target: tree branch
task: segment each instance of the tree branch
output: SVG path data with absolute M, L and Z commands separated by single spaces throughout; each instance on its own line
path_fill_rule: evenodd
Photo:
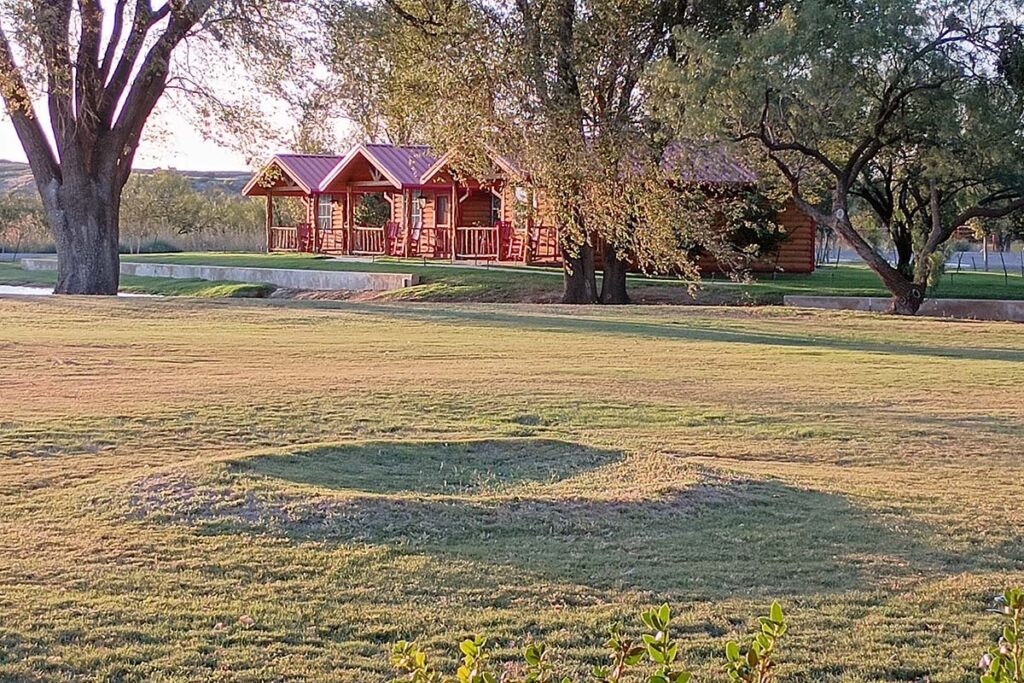
M 11 118 L 16 132 L 25 152 L 37 186 L 41 194 L 46 197 L 46 189 L 53 181 L 61 178 L 60 168 L 53 151 L 34 110 L 31 99 L 18 66 L 14 59 L 5 29 L 0 25 L 0 90 L 8 114 Z

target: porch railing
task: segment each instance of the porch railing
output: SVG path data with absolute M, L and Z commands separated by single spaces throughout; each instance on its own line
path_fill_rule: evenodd
M 499 226 L 457 226 L 455 232 L 455 258 L 484 259 L 498 259 L 500 251 Z
M 268 247 L 269 251 L 299 251 L 299 230 L 297 226 L 274 226 L 269 229 L 269 242 Z
M 530 258 L 534 261 L 556 261 L 562 258 L 558 229 L 554 226 L 538 225 L 530 228 Z
M 354 226 L 352 229 L 352 246 L 350 253 L 357 255 L 384 255 L 386 252 L 386 236 L 384 227 L 362 226 Z

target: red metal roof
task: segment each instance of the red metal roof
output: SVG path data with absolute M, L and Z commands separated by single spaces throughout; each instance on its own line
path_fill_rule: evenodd
M 678 141 L 669 144 L 664 153 L 662 163 L 665 170 L 679 175 L 681 180 L 688 182 L 716 184 L 723 183 L 748 184 L 757 182 L 758 178 L 757 174 L 745 165 L 722 143 L 703 143 Z
M 316 192 L 321 183 L 328 174 L 343 158 L 342 156 L 327 155 L 279 154 L 274 157 L 299 185 L 311 192 Z
M 326 179 L 341 170 L 340 166 L 361 152 L 386 175 L 402 186 L 418 186 L 424 182 L 423 175 L 442 158 L 425 145 L 366 144 L 355 148 L 345 156 L 328 155 L 280 154 L 273 158 L 298 185 L 311 194 L 321 190 Z M 747 184 L 758 182 L 758 175 L 745 165 L 723 144 L 676 141 L 667 146 L 662 159 L 663 167 L 668 171 L 677 174 L 681 180 L 688 182 L 716 184 L 730 183 Z M 506 157 L 496 157 L 499 163 L 515 169 L 514 163 Z
M 420 145 L 397 146 L 386 144 L 366 144 L 364 147 L 385 172 L 391 175 L 403 185 L 420 185 L 422 176 L 438 160 L 439 156 L 433 153 L 428 146 Z

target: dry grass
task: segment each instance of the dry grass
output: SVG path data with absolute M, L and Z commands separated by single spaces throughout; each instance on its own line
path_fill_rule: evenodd
M 222 681 L 381 681 L 388 675 L 384 651 L 394 639 L 420 637 L 437 653 L 463 635 L 485 630 L 509 653 L 527 638 L 545 638 L 569 659 L 596 661 L 602 631 L 655 601 L 669 600 L 680 614 L 687 661 L 706 678 L 717 670 L 720 648 L 778 596 L 795 622 L 783 656 L 787 681 L 964 681 L 996 626 L 984 609 L 995 590 L 1024 578 L 1024 487 L 1020 483 L 1024 363 L 1021 326 L 761 309 L 661 308 L 632 309 L 254 301 L 0 299 L 0 557 L 0 680 Z

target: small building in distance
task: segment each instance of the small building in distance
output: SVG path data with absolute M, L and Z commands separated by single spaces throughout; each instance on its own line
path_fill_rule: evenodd
M 531 187 L 529 176 L 508 159 L 496 154 L 490 155 L 490 169 L 477 178 L 467 178 L 452 167 L 453 153 L 435 154 L 429 147 L 418 145 L 359 144 L 343 156 L 286 154 L 275 155 L 244 187 L 244 195 L 267 198 L 267 250 L 362 256 L 412 257 L 432 260 L 517 262 L 527 264 L 561 264 L 558 226 L 542 192 Z M 664 162 L 682 180 L 708 187 L 741 189 L 754 186 L 758 178 L 721 147 L 696 148 L 685 145 L 672 145 L 666 150 Z M 815 226 L 810 217 L 788 204 L 777 218 L 787 235 L 773 251 L 750 265 L 757 272 L 812 273 L 815 266 Z M 297 197 L 304 207 L 304 219 L 293 225 L 281 225 L 274 215 L 274 197 Z M 719 269 L 714 259 L 704 258 L 699 265 L 706 271 Z

